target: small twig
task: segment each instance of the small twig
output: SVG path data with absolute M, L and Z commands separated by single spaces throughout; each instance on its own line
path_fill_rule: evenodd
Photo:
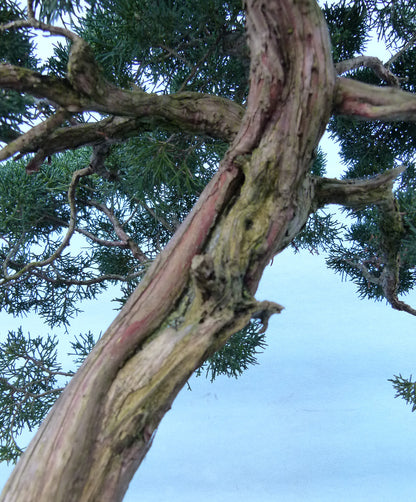
M 173 56 L 185 63 L 186 63 L 186 59 L 177 52 L 176 50 L 172 49 L 169 47 L 162 44 L 158 44 L 160 48 L 168 53 L 166 57 L 170 57 Z
M 4 277 L 5 276 L 6 278 L 7 274 L 7 269 L 11 260 L 15 255 L 23 241 L 25 233 L 23 233 L 16 241 L 16 242 L 12 248 L 8 252 L 2 265 Z
M 138 203 L 132 211 L 130 215 L 124 222 L 122 225 L 122 227 L 125 227 L 134 217 L 138 211 L 139 210 L 139 206 Z
M 76 225 L 76 213 L 77 213 L 75 201 L 75 192 L 79 182 L 80 178 L 92 174 L 93 172 L 92 168 L 88 166 L 89 167 L 78 170 L 73 173 L 71 182 L 68 191 L 68 199 L 70 207 L 70 220 L 67 233 L 64 237 L 62 242 L 54 253 L 48 258 L 44 260 L 29 263 L 17 272 L 12 275 L 7 275 L 0 281 L 0 285 L 4 285 L 6 283 L 19 278 L 24 274 L 35 268 L 39 268 L 44 267 L 50 264 L 58 258 L 66 247 L 68 246 L 71 238 L 75 231 Z
M 40 21 L 35 18 L 33 9 L 32 2 L 28 2 L 28 19 L 23 19 L 15 20 L 5 24 L 0 25 L 0 31 L 4 31 L 12 29 L 29 28 L 37 29 L 43 31 L 49 32 L 50 34 L 55 35 L 63 36 L 73 42 L 80 40 L 80 37 L 73 32 L 65 28 L 44 23 Z
M 39 395 L 28 391 L 28 388 L 41 384 L 45 383 L 50 380 L 55 376 L 59 376 L 72 377 L 74 374 L 74 372 L 66 372 L 68 373 L 60 372 L 55 373 L 51 372 L 50 376 L 46 376 L 42 379 L 32 380 L 22 387 L 18 387 L 9 383 L 6 378 L 1 378 L 2 384 L 6 386 L 13 394 L 23 394 L 28 395 L 32 397 L 37 397 Z M 49 390 L 51 391 L 46 391 L 40 395 L 52 393 L 54 389 Z
M 107 274 L 89 279 L 80 280 L 74 279 L 66 279 L 61 277 L 57 278 L 52 278 L 42 273 L 38 270 L 34 271 L 34 275 L 40 279 L 53 284 L 62 284 L 70 286 L 88 286 L 101 283 L 107 281 L 128 282 L 139 277 L 143 275 L 144 271 L 142 270 L 125 276 L 116 274 Z
M 181 85 L 178 91 L 176 92 L 182 92 L 185 88 L 188 83 L 195 75 L 198 70 L 202 64 L 209 56 L 213 51 L 216 46 L 223 35 L 222 31 L 218 36 L 215 42 L 205 53 L 197 62 L 193 67 L 190 73 Z
M 389 68 L 393 62 L 394 62 L 405 52 L 413 46 L 416 42 L 416 34 L 414 34 L 408 42 L 395 54 L 385 63 L 385 67 Z
M 37 381 L 30 382 L 31 385 L 33 385 L 49 379 L 55 376 L 62 376 L 69 377 L 74 375 L 72 373 L 70 374 L 66 372 L 56 371 L 54 371 L 46 367 L 42 363 L 42 362 L 26 353 L 18 353 L 17 356 L 22 358 L 26 360 L 27 361 L 32 362 L 35 366 L 39 367 L 42 371 L 48 374 L 49 376 Z
M 150 260 L 145 254 L 128 234 L 124 231 L 123 226 L 116 217 L 113 211 L 103 204 L 93 200 L 85 202 L 89 205 L 96 208 L 105 214 L 108 218 L 113 226 L 115 232 L 118 237 L 124 242 L 126 247 L 130 248 L 133 255 L 140 263 L 144 263 Z
M 126 247 L 126 243 L 120 240 L 118 241 L 112 241 L 101 238 L 92 233 L 87 230 L 77 227 L 74 231 L 82 235 L 83 235 L 92 241 L 103 246 L 108 247 L 117 247 L 124 248 Z M 70 225 L 67 222 L 58 218 L 47 216 L 46 218 L 51 221 L 57 223 L 62 226 L 67 227 Z
M 27 0 L 27 3 L 28 17 L 30 20 L 34 20 L 35 18 L 34 10 L 33 5 L 33 1 L 31 0 Z
M 380 277 L 376 277 L 370 273 L 366 266 L 362 263 L 359 263 L 354 261 L 350 259 L 343 259 L 343 261 L 360 272 L 367 282 L 373 284 L 377 286 L 381 286 L 381 281 Z
M 147 205 L 145 201 L 138 200 L 138 203 L 159 223 L 169 232 L 172 234 L 175 232 L 176 228 L 171 225 L 163 216 L 157 214 L 155 210 Z

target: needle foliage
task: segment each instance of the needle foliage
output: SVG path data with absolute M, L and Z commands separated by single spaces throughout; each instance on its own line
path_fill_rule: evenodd
M 153 129 L 118 142 L 105 137 L 105 152 L 94 174 L 79 179 L 72 208 L 67 194 L 75 173 L 89 165 L 99 154 L 93 145 L 47 157 L 36 174 L 27 174 L 28 156 L 3 163 L 0 172 L 0 309 L 16 317 L 36 313 L 51 330 L 63 325 L 70 333 L 71 319 L 78 313 L 81 300 L 96 300 L 105 289 L 114 288 L 116 301 L 123 305 L 148 268 L 182 222 L 213 175 L 228 146 L 223 140 L 169 130 Z M 248 90 L 249 56 L 245 38 L 245 19 L 240 0 L 100 0 L 83 2 L 52 0 L 33 3 L 41 19 L 46 22 L 62 19 L 90 45 L 106 78 L 121 88 L 166 94 L 188 91 L 218 95 L 245 106 Z M 405 225 L 400 238 L 399 294 L 404 294 L 414 287 L 416 279 L 416 173 L 415 169 L 416 123 L 359 122 L 345 117 L 334 117 L 328 131 L 339 146 L 344 169 L 343 178 L 368 178 L 403 164 L 406 168 L 395 186 L 395 194 Z M 50 334 L 24 335 L 21 329 L 1 334 L 0 353 L 0 460 L 15 461 L 22 450 L 16 439 L 23 429 L 38 426 L 73 371 L 64 372 L 58 357 L 58 338 Z M 398 78 L 402 89 L 415 92 L 416 77 L 414 38 L 416 13 L 416 1 L 346 0 L 323 6 L 332 41 L 335 64 L 362 55 L 373 32 L 393 56 L 385 65 Z M 330 212 L 316 212 L 292 243 L 293 249 L 327 253 L 328 267 L 356 284 L 360 297 L 382 300 L 386 297 L 379 281 L 386 267 L 385 240 L 381 232 L 382 209 L 373 207 L 345 211 L 341 223 Z M 0 36 L 0 62 L 36 69 L 45 75 L 65 77 L 70 44 L 55 41 L 54 55 L 41 62 L 31 31 L 10 30 Z M 265 338 L 257 322 L 233 336 L 226 346 L 197 371 L 213 379 L 220 374 L 236 376 L 256 362 L 256 354 L 265 348 Z M 51 116 L 55 107 L 53 101 L 41 100 L 13 91 L 0 90 L 0 141 L 6 144 L 18 137 L 26 125 Z M 93 347 L 98 335 L 87 333 L 76 338 L 72 345 L 78 365 Z M 19 1 L 5 0 L 0 5 L 0 24 L 5 24 L 23 16 Z M 361 81 L 385 85 L 370 68 L 354 68 L 348 75 Z M 399 394 L 414 403 L 414 387 L 400 376 L 393 382 Z M 309 175 L 325 176 L 325 153 L 319 149 Z M 99 120 L 96 115 L 80 114 L 74 119 L 78 125 Z M 63 239 L 71 231 L 71 246 L 60 249 Z

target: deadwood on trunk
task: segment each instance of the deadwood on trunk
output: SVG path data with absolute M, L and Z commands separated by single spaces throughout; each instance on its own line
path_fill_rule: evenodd
M 251 88 L 246 112 L 236 137 L 215 175 L 193 210 L 57 402 L 17 466 L 5 489 L 2 500 L 71 501 L 121 501 L 131 477 L 146 453 L 157 425 L 177 394 L 194 370 L 252 317 L 265 319 L 282 308 L 269 302 L 257 302 L 253 297 L 264 267 L 283 244 L 304 225 L 310 209 L 303 201 L 309 185 L 307 174 L 313 155 L 330 115 L 334 80 L 327 29 L 320 10 L 314 1 L 270 0 L 266 2 L 247 1 L 247 27 L 251 57 Z M 87 81 L 86 88 L 91 89 L 95 83 Z M 186 106 L 181 113 L 187 116 Z
M 325 21 L 315 0 L 250 0 L 246 1 L 248 42 L 251 60 L 250 91 L 244 116 L 242 108 L 225 99 L 193 93 L 160 96 L 115 88 L 103 79 L 86 43 L 75 37 L 67 79 L 57 79 L 6 64 L 0 64 L 0 87 L 13 89 L 51 100 L 60 107 L 55 121 L 86 110 L 113 115 L 97 123 L 49 129 L 50 122 L 5 148 L 2 158 L 29 152 L 56 152 L 79 146 L 126 138 L 138 131 L 161 127 L 214 136 L 232 142 L 217 172 L 182 225 L 60 397 L 19 462 L 3 492 L 1 501 L 71 502 L 100 501 L 115 502 L 122 499 L 129 482 L 149 448 L 159 422 L 192 372 L 254 316 L 265 321 L 283 308 L 276 303 L 255 301 L 254 295 L 263 270 L 275 254 L 286 247 L 301 230 L 311 212 L 328 203 L 357 204 L 378 203 L 399 224 L 396 211 L 390 209 L 392 180 L 398 173 L 389 173 L 374 180 L 351 182 L 312 178 L 308 173 L 317 146 L 333 111 L 366 119 L 416 120 L 415 97 L 397 89 L 382 89 L 335 77 Z

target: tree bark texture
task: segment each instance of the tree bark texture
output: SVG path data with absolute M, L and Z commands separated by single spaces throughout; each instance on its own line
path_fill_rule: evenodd
M 60 397 L 16 467 L 1 496 L 1 501 L 72 502 L 114 502 L 122 500 L 131 478 L 150 447 L 155 430 L 177 394 L 195 370 L 253 317 L 264 319 L 282 309 L 277 303 L 255 301 L 254 295 L 264 269 L 273 256 L 287 246 L 304 225 L 309 215 L 317 206 L 316 191 L 320 202 L 326 203 L 341 186 L 326 190 L 322 183 L 318 186 L 308 174 L 316 148 L 332 113 L 334 100 L 339 108 L 348 89 L 345 84 L 336 85 L 326 24 L 315 0 L 246 0 L 248 42 L 251 60 L 250 91 L 245 114 L 241 120 L 239 107 L 229 108 L 232 118 L 223 120 L 224 132 L 212 126 L 211 134 L 226 134 L 234 139 L 217 172 L 202 194 L 197 204 Z M 82 79 L 64 92 L 79 109 L 86 100 L 83 93 L 101 93 L 105 84 Z M 207 115 L 195 108 L 188 111 L 186 106 L 177 108 L 178 120 L 186 114 L 197 129 Z M 117 114 L 121 108 L 131 111 L 131 103 L 121 100 L 105 105 Z M 166 112 L 164 119 L 174 126 L 175 116 Z M 171 101 L 179 98 L 165 97 Z

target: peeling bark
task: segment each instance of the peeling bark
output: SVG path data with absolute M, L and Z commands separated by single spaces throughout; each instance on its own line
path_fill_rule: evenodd
M 72 501 L 116 501 L 121 499 L 131 477 L 149 448 L 153 432 L 174 398 L 195 369 L 253 316 L 267 320 L 270 314 L 281 310 L 281 306 L 267 302 L 257 303 L 253 297 L 263 269 L 290 234 L 298 231 L 305 223 L 308 212 L 301 198 L 309 186 L 307 174 L 313 155 L 330 115 L 334 80 L 327 29 L 319 8 L 313 0 L 280 0 L 259 2 L 247 1 L 247 27 L 251 52 L 251 88 L 246 112 L 237 135 L 213 179 L 202 194 L 198 203 L 61 396 L 20 461 L 6 487 L 1 500 Z
M 344 78 L 338 78 L 334 103 L 334 113 L 341 115 L 351 116 L 359 119 L 372 120 L 397 121 L 416 121 L 416 98 L 415 94 L 390 87 L 379 87 Z
M 62 108 L 56 115 L 60 118 L 64 113 L 67 118 L 72 114 L 87 111 L 115 115 L 96 123 L 50 129 L 51 119 L 45 121 L 0 150 L 0 160 L 4 160 L 18 152 L 22 154 L 36 152 L 42 148 L 47 155 L 85 145 L 98 143 L 108 138 L 119 140 L 160 127 L 173 130 L 205 135 L 231 142 L 239 129 L 244 110 L 241 106 L 225 98 L 192 92 L 183 92 L 172 95 L 149 94 L 139 90 L 131 91 L 118 89 L 104 82 L 98 84 L 98 90 L 90 83 L 85 82 L 76 84 L 72 75 L 72 85 L 68 80 L 42 75 L 35 71 L 6 64 L 0 64 L 0 87 L 29 93 L 38 98 L 45 98 Z M 44 136 L 47 129 L 49 136 Z
M 194 208 L 62 394 L 19 462 L 0 497 L 1 501 L 74 502 L 121 500 L 131 478 L 150 447 L 154 431 L 179 391 L 196 368 L 254 316 L 266 324 L 270 314 L 281 312 L 282 306 L 268 302 L 257 302 L 254 297 L 263 270 L 272 257 L 290 243 L 305 224 L 309 214 L 321 205 L 337 201 L 349 205 L 383 200 L 397 172 L 385 174 L 374 180 L 353 183 L 311 178 L 308 173 L 317 146 L 333 111 L 370 119 L 385 118 L 415 120 L 416 98 L 399 90 L 381 89 L 335 77 L 326 25 L 316 0 L 246 0 L 247 30 L 251 61 L 249 98 L 243 119 L 241 107 L 221 98 L 190 93 L 167 96 L 148 95 L 140 91 L 123 91 L 107 84 L 95 70 L 95 64 L 83 43 L 74 49 L 68 79 L 56 79 L 6 65 L 0 65 L 0 85 L 51 99 L 71 113 L 87 110 L 118 115 L 96 125 L 57 129 L 49 135 L 53 151 L 59 151 L 72 140 L 71 147 L 94 142 L 102 134 L 125 139 L 136 128 L 160 125 L 201 134 L 209 134 L 232 142 L 215 176 L 207 186 Z M 82 144 L 79 131 L 87 134 Z

